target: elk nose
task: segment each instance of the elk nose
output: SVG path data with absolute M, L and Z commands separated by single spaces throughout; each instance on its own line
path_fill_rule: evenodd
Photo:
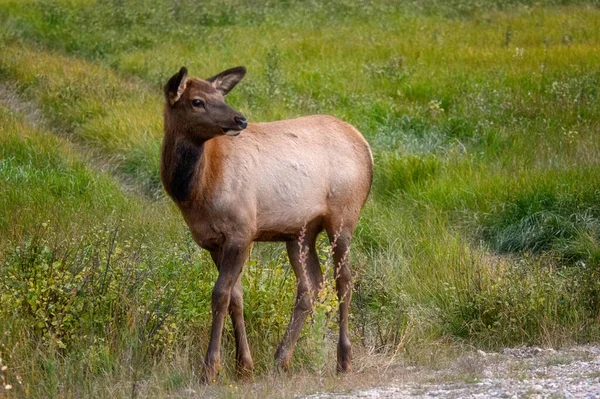
M 235 122 L 241 129 L 245 129 L 247 126 L 247 119 L 243 118 L 245 117 L 239 117 L 237 116 L 233 118 Z

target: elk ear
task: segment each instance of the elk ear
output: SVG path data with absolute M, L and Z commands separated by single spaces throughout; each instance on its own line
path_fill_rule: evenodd
M 172 106 L 178 101 L 185 90 L 186 86 L 187 74 L 187 69 L 184 67 L 182 67 L 179 72 L 171 77 L 165 87 L 164 90 L 166 98 L 170 105 Z
M 220 73 L 219 74 L 207 79 L 206 80 L 212 84 L 214 88 L 221 92 L 224 96 L 225 95 L 234 88 L 245 75 L 246 73 L 246 68 L 243 66 L 239 66 L 227 70 Z

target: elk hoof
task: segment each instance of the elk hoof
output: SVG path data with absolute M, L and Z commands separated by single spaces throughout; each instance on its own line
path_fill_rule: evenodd
M 216 380 L 221 368 L 219 363 L 214 363 L 210 364 L 205 364 L 203 373 L 202 378 L 202 382 L 206 384 L 215 384 Z
M 351 362 L 349 361 L 340 361 L 338 360 L 336 371 L 339 374 L 343 374 L 347 373 L 351 371 Z
M 337 357 L 337 365 L 336 369 L 337 373 L 346 373 L 351 371 L 351 363 L 352 353 L 350 343 L 338 346 Z
M 288 372 L 289 368 L 289 366 L 284 363 L 277 361 L 276 364 L 275 370 L 277 375 L 282 375 Z
M 242 380 L 243 381 L 251 381 L 253 376 L 253 364 L 252 360 L 241 360 L 237 362 L 236 372 L 238 379 Z
M 289 369 L 290 364 L 290 360 L 289 357 L 285 351 L 280 348 L 277 352 L 275 356 L 276 368 L 278 374 L 282 374 L 283 372 L 287 372 Z

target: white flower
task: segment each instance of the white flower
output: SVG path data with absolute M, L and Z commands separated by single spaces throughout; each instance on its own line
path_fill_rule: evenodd
M 525 50 L 524 48 L 516 47 L 515 50 L 515 54 L 514 52 L 513 58 L 522 58 L 524 55 Z

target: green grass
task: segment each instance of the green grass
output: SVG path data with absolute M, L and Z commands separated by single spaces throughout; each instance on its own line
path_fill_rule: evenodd
M 375 181 L 357 231 L 352 255 L 356 279 L 351 325 L 357 353 L 400 351 L 407 361 L 427 364 L 430 345 L 459 346 L 466 344 L 489 349 L 518 344 L 560 345 L 598 340 L 600 241 L 600 140 L 600 13 L 597 2 L 408 2 L 295 2 L 102 0 L 20 1 L 0 0 L 0 81 L 40 109 L 46 123 L 33 127 L 7 103 L 0 102 L 0 328 L 1 356 L 10 368 L 6 377 L 20 396 L 170 396 L 191 388 L 212 396 L 239 397 L 243 394 L 228 388 L 198 388 L 196 375 L 208 339 L 210 290 L 216 275 L 206 254 L 196 249 L 177 210 L 163 194 L 158 174 L 162 121 L 162 84 L 183 65 L 202 78 L 239 64 L 248 66 L 248 75 L 229 97 L 229 103 L 254 122 L 318 113 L 329 113 L 357 125 L 371 144 L 375 159 Z M 245 274 L 245 317 L 259 378 L 271 379 L 272 355 L 288 321 L 293 301 L 294 281 L 281 245 L 257 245 Z M 335 313 L 330 311 L 332 296 L 328 290 L 298 345 L 294 372 L 329 376 L 335 361 Z M 233 379 L 233 337 L 225 333 L 223 383 Z M 278 396 L 278 392 L 258 390 L 256 396 Z M 327 246 L 322 241 L 323 260 L 327 260 Z

